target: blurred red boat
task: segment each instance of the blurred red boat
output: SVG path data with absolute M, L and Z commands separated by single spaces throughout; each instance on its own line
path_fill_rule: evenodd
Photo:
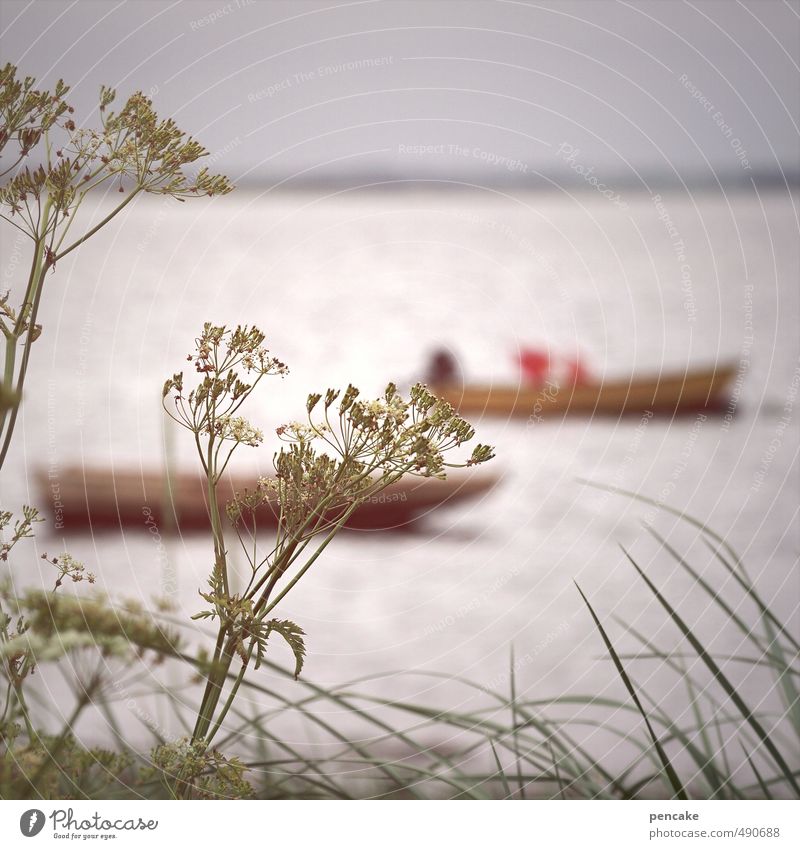
M 128 470 L 119 471 L 106 468 L 86 468 L 75 466 L 49 472 L 42 470 L 37 477 L 44 501 L 52 506 L 56 530 L 102 530 L 136 527 L 178 528 L 182 531 L 205 530 L 210 527 L 206 481 L 199 474 L 183 473 L 171 475 L 168 482 L 163 474 Z M 435 508 L 456 503 L 485 494 L 498 482 L 498 477 L 484 472 L 466 471 L 443 480 L 408 477 L 387 488 L 358 507 L 348 522 L 348 526 L 368 529 L 401 530 Z M 233 498 L 234 492 L 254 488 L 255 478 L 225 476 L 218 488 L 218 501 L 224 518 L 224 505 Z M 277 524 L 276 514 L 270 505 L 266 505 L 257 514 L 258 525 Z
M 724 364 L 713 367 L 686 372 L 662 373 L 611 381 L 575 383 L 562 386 L 555 382 L 545 382 L 538 386 L 509 386 L 438 384 L 430 387 L 433 393 L 449 402 L 462 414 L 483 414 L 489 416 L 540 418 L 553 418 L 567 415 L 600 416 L 615 416 L 650 412 L 661 415 L 672 415 L 686 412 L 723 409 L 727 401 L 726 390 L 737 372 L 737 365 Z

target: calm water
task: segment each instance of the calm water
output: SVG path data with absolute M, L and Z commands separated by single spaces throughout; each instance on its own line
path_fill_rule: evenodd
M 517 381 L 514 354 L 520 344 L 547 344 L 568 354 L 578 350 L 598 378 L 730 360 L 742 363 L 736 418 L 658 420 L 478 421 L 479 438 L 496 444 L 501 484 L 483 500 L 436 512 L 413 534 L 348 533 L 339 538 L 282 609 L 306 628 L 310 653 L 304 677 L 324 684 L 391 670 L 435 669 L 505 688 L 510 644 L 521 659 L 517 687 L 532 697 L 587 691 L 622 695 L 572 581 L 577 579 L 606 619 L 614 612 L 670 648 L 679 638 L 652 605 L 617 545 L 627 545 L 718 651 L 736 651 L 741 637 L 722 628 L 706 601 L 644 535 L 639 521 L 648 517 L 738 605 L 740 599 L 691 533 L 641 504 L 582 486 L 579 477 L 630 488 L 703 518 L 739 548 L 766 597 L 786 616 L 795 616 L 797 536 L 798 247 L 795 196 L 755 193 L 630 195 L 625 210 L 597 195 L 404 192 L 364 192 L 349 195 L 240 193 L 213 203 L 140 202 L 58 267 L 47 292 L 16 449 L 5 477 L 4 504 L 38 499 L 31 472 L 42 464 L 96 463 L 154 468 L 164 460 L 164 438 L 158 398 L 164 377 L 180 367 L 202 321 L 258 323 L 292 374 L 264 390 L 249 412 L 266 430 L 302 413 L 306 392 L 353 381 L 365 391 L 414 377 L 431 346 L 447 346 L 457 353 L 469 378 L 501 384 Z M 208 541 L 196 535 L 175 539 L 163 550 L 144 529 L 117 536 L 38 537 L 37 551 L 68 550 L 87 563 L 110 593 L 148 599 L 177 583 L 178 616 L 195 612 L 211 559 Z M 465 694 L 421 678 L 389 676 L 380 683 L 380 693 L 458 706 Z M 273 451 L 240 449 L 239 468 L 266 471 Z M 193 463 L 186 433 L 167 434 L 178 464 Z M 3 243 L 3 275 L 19 275 L 14 242 Z M 39 581 L 17 566 L 16 579 Z

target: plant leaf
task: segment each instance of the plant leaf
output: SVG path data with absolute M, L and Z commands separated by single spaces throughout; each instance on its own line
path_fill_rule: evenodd
M 295 657 L 295 664 L 294 679 L 298 679 L 303 666 L 306 652 L 304 641 L 305 632 L 296 624 L 288 620 L 280 620 L 275 619 L 267 621 L 265 637 L 268 637 L 273 630 L 283 637 L 290 647 Z

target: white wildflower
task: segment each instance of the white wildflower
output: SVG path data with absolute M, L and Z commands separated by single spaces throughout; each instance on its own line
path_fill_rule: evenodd
M 260 445 L 263 440 L 263 432 L 248 422 L 245 418 L 238 416 L 222 416 L 216 420 L 214 430 L 215 434 L 223 439 L 228 439 L 254 447 Z
M 296 421 L 292 421 L 278 428 L 276 432 L 279 436 L 288 441 L 306 442 L 317 436 L 325 428 L 319 427 L 316 429 L 306 424 Z
M 390 419 L 397 423 L 404 421 L 407 415 L 407 406 L 399 396 L 395 396 L 390 402 L 380 399 L 373 400 L 364 404 L 364 409 L 367 414 L 377 419 Z

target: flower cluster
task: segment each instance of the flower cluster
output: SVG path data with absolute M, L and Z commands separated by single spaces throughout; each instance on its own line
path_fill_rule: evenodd
M 276 433 L 281 440 L 288 442 L 303 442 L 312 439 L 318 435 L 314 428 L 308 425 L 298 421 L 293 421 L 276 428 Z M 323 425 L 324 430 L 329 429 Z
M 434 396 L 422 385 L 415 385 L 405 401 L 391 382 L 380 399 L 364 400 L 352 384 L 343 392 L 332 389 L 308 396 L 305 422 L 292 421 L 276 429 L 283 445 L 274 456 L 274 477 L 260 477 L 253 488 L 236 493 L 226 510 L 251 569 L 250 579 L 242 592 L 232 593 L 228 573 L 228 550 L 219 512 L 217 485 L 233 450 L 240 444 L 258 445 L 263 433 L 235 414 L 265 374 L 285 374 L 286 366 L 271 357 L 263 346 L 264 335 L 256 328 L 240 327 L 232 330 L 206 323 L 189 357 L 200 377 L 199 384 L 185 395 L 182 371 L 165 382 L 162 397 L 168 414 L 193 433 L 207 481 L 215 558 L 208 583 L 211 591 L 200 593 L 209 606 L 192 618 L 218 621 L 219 629 L 215 653 L 206 666 L 208 678 L 191 743 L 209 742 L 219 730 L 235 694 L 235 689 L 217 712 L 230 667 L 238 657 L 240 682 L 252 660 L 256 669 L 263 660 L 269 634 L 277 631 L 295 653 L 295 677 L 300 673 L 305 655 L 304 632 L 293 622 L 267 617 L 310 567 L 356 509 L 407 474 L 443 478 L 447 468 L 482 463 L 494 456 L 491 447 L 479 444 L 464 463 L 447 462 L 446 454 L 474 438 L 474 430 L 450 405 Z M 273 511 L 278 527 L 272 548 L 264 555 L 256 538 L 257 513 L 265 508 Z M 222 445 L 234 443 L 223 455 Z M 171 395 L 174 411 L 166 403 Z M 316 548 L 308 545 L 317 537 Z
M 45 552 L 40 557 L 55 567 L 58 573 L 54 589 L 58 589 L 66 578 L 77 584 L 85 580 L 90 584 L 96 583 L 96 576 L 92 573 L 86 571 L 84 564 L 76 560 L 68 553 L 61 554 L 60 556 L 51 558 Z
M 451 449 L 459 447 L 474 438 L 474 429 L 446 402 L 437 398 L 422 384 L 413 385 L 408 402 L 403 400 L 394 384 L 389 383 L 382 398 L 365 401 L 359 399 L 359 391 L 351 385 L 345 390 L 338 405 L 338 428 L 342 439 L 325 437 L 325 430 L 331 430 L 331 408 L 340 396 L 339 391 L 327 390 L 323 404 L 321 423 L 315 423 L 311 417 L 323 396 L 315 394 L 309 396 L 307 407 L 310 429 L 332 447 L 384 470 L 444 478 L 445 467 L 459 465 L 445 462 L 444 454 Z M 488 446 L 477 445 L 466 464 L 473 465 L 490 460 L 494 453 Z
M 276 358 L 272 357 L 269 351 L 263 344 L 265 336 L 259 329 L 253 326 L 241 325 L 232 330 L 225 327 L 206 322 L 200 335 L 195 341 L 195 351 L 187 356 L 187 360 L 193 361 L 197 372 L 207 374 L 213 372 L 231 371 L 239 366 L 248 374 L 254 372 L 258 375 L 275 374 L 283 375 L 288 373 L 288 368 Z
M 261 430 L 250 424 L 247 420 L 240 416 L 222 416 L 214 420 L 213 431 L 220 439 L 227 439 L 253 447 L 260 445 L 263 440 L 263 434 Z
M 181 371 L 165 382 L 161 397 L 166 411 L 177 423 L 209 441 L 215 478 L 221 474 L 233 450 L 240 444 L 255 447 L 263 442 L 263 432 L 242 417 L 234 414 L 263 377 L 269 375 L 284 375 L 289 371 L 284 364 L 272 356 L 264 345 L 264 334 L 255 327 L 239 326 L 233 329 L 206 323 L 201 334 L 195 341 L 195 351 L 187 355 L 187 360 L 194 363 L 195 371 L 202 376 L 198 385 L 184 396 L 184 376 Z M 208 453 L 200 451 L 204 469 L 208 473 Z M 221 458 L 221 451 L 226 442 L 229 446 L 227 455 Z M 174 409 L 166 407 L 168 395 L 172 397 Z
M 32 77 L 19 78 L 16 67 L 8 63 L 0 69 L 0 219 L 31 240 L 30 267 L 18 291 L 0 292 L 0 332 L 4 338 L 6 360 L 0 385 L 0 468 L 7 455 L 16 424 L 32 346 L 43 330 L 36 320 L 49 276 L 63 257 L 80 247 L 122 211 L 140 193 L 162 194 L 182 201 L 190 197 L 221 195 L 233 190 L 226 177 L 210 173 L 206 168 L 189 169 L 208 153 L 170 119 L 159 119 L 149 98 L 138 92 L 130 96 L 119 111 L 114 111 L 115 90 L 103 87 L 100 93 L 99 128 L 76 126 L 73 109 L 65 100 L 69 88 L 59 80 L 52 91 L 38 90 Z M 123 196 L 98 220 L 81 222 L 80 208 L 87 196 L 95 190 L 106 192 L 113 186 Z
M 127 752 L 114 752 L 97 747 L 86 748 L 77 741 L 70 732 L 57 737 L 41 733 L 25 743 L 17 742 L 13 733 L 0 740 L 8 744 L 5 760 L 7 764 L 4 787 L 7 793 L 6 798 L 24 798 L 30 794 L 33 786 L 37 798 L 48 799 L 66 798 L 65 787 L 81 788 L 102 786 L 120 791 L 130 786 L 133 757 Z M 53 751 L 57 751 L 57 768 L 53 768 Z M 9 726 L 0 726 L 0 731 L 8 732 Z
M 23 518 L 14 521 L 10 536 L 7 540 L 0 538 L 0 560 L 6 561 L 11 550 L 21 539 L 33 537 L 33 524 L 43 521 L 37 509 L 26 505 L 23 509 Z M 4 536 L 14 517 L 10 511 L 0 511 L 0 535 Z
M 25 593 L 20 600 L 20 608 L 25 611 L 30 633 L 28 637 L 46 638 L 57 642 L 63 640 L 66 647 L 73 637 L 78 646 L 90 644 L 114 654 L 126 651 L 129 655 L 132 647 L 142 650 L 150 649 L 160 655 L 174 655 L 179 643 L 177 635 L 165 629 L 148 615 L 112 606 L 103 597 L 85 598 L 38 590 Z
M 152 767 L 145 769 L 143 777 L 147 780 L 158 778 L 165 784 L 169 795 L 173 797 L 197 799 L 217 799 L 221 798 L 238 799 L 252 797 L 254 789 L 244 778 L 246 768 L 238 758 L 227 758 L 204 741 L 185 739 L 177 742 L 161 744 L 154 749 L 151 757 Z
M 277 429 L 279 437 L 288 444 L 274 458 L 275 476 L 270 482 L 262 478 L 254 490 L 238 494 L 228 506 L 228 516 L 236 526 L 265 505 L 270 505 L 278 516 L 281 531 L 293 538 L 305 539 L 336 526 L 343 517 L 406 474 L 443 478 L 447 468 L 462 465 L 446 462 L 445 453 L 473 439 L 474 431 L 449 404 L 436 398 L 422 384 L 412 387 L 409 402 L 402 399 L 394 384 L 389 384 L 382 398 L 361 401 L 358 389 L 351 385 L 343 393 L 330 389 L 325 393 L 312 393 L 307 402 L 308 423 L 292 422 Z M 474 465 L 490 460 L 494 453 L 489 446 L 477 445 L 465 465 Z
M 29 76 L 18 80 L 16 67 L 8 63 L 0 71 L 0 155 L 4 154 L 5 147 L 10 143 L 15 149 L 12 154 L 12 163 L 3 167 L 0 178 L 10 171 L 36 147 L 44 135 L 58 121 L 74 111 L 64 100 L 68 90 L 62 79 L 58 81 L 52 93 L 35 89 L 35 79 Z
M 106 113 L 106 109 L 115 99 L 115 90 L 102 87 L 100 102 L 103 132 L 92 136 L 91 154 L 120 179 L 127 176 L 132 186 L 140 186 L 145 192 L 166 194 L 181 200 L 188 196 L 224 194 L 231 191 L 232 187 L 225 177 L 211 175 L 206 168 L 201 168 L 193 182 L 188 181 L 182 168 L 207 155 L 207 151 L 196 141 L 181 131 L 172 119 L 160 120 L 153 109 L 152 101 L 140 92 L 132 94 L 118 113 Z M 89 150 L 88 145 L 73 146 L 76 155 Z
M 100 94 L 101 127 L 97 129 L 77 127 L 72 117 L 74 110 L 64 100 L 69 89 L 60 80 L 52 94 L 35 90 L 33 78 L 17 79 L 15 66 L 7 65 L 0 72 L 0 112 L 4 121 L 0 134 L 0 156 L 8 142 L 16 142 L 11 164 L 3 164 L 2 175 L 14 174 L 0 189 L 0 204 L 8 208 L 10 221 L 33 238 L 41 237 L 41 223 L 32 206 L 47 201 L 43 233 L 55 235 L 56 227 L 72 216 L 88 192 L 111 180 L 120 193 L 148 193 L 163 194 L 182 200 L 192 196 L 213 196 L 229 193 L 233 188 L 224 176 L 211 174 L 203 167 L 192 180 L 183 169 L 208 154 L 202 145 L 184 133 L 172 119 L 159 119 L 149 98 L 140 92 L 133 93 L 118 112 L 108 110 L 117 96 L 113 89 L 102 87 Z M 47 134 L 44 162 L 32 168 L 23 165 L 24 161 Z M 51 250 L 58 256 L 63 236 Z

